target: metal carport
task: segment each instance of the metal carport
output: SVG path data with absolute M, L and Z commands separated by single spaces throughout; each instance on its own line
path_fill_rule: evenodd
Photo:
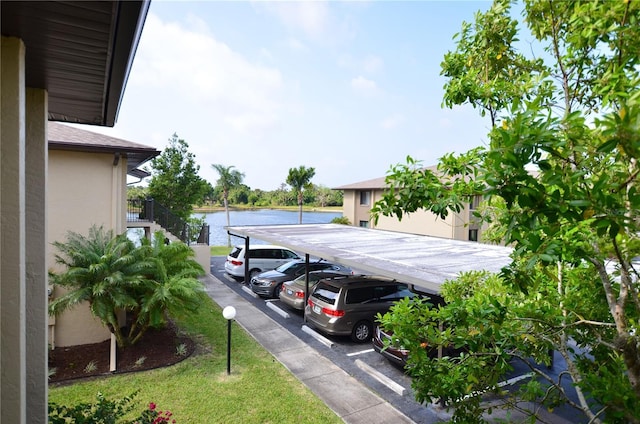
M 472 242 L 460 241 L 427 236 L 371 229 L 335 224 L 301 224 L 297 225 L 235 226 L 227 227 L 228 232 L 233 235 L 256 239 L 290 248 L 296 251 L 339 263 L 364 272 L 389 277 L 424 288 L 428 292 L 439 293 L 441 285 L 447 280 L 453 278 L 463 271 L 482 270 L 497 272 L 503 267 L 510 263 L 511 248 Z

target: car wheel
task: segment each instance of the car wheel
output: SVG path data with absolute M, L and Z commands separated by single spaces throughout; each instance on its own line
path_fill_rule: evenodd
M 282 288 L 282 283 L 279 283 L 279 285 L 278 283 L 274 289 L 273 296 L 275 298 L 279 298 L 279 294 Z
M 372 336 L 372 326 L 370 322 L 366 321 L 359 321 L 353 327 L 351 335 L 351 339 L 355 342 L 359 343 L 363 343 L 371 340 Z

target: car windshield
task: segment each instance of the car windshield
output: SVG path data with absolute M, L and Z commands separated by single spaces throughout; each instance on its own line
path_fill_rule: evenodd
M 295 271 L 301 264 L 295 261 L 290 261 L 276 268 L 275 271 L 277 271 L 285 274 L 289 274 L 295 272 Z

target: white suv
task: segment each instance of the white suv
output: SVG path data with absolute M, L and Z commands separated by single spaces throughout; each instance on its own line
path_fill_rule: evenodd
M 274 269 L 283 264 L 292 260 L 301 259 L 299 255 L 287 248 L 279 246 L 269 245 L 250 245 L 249 266 L 250 276 L 262 272 Z M 239 278 L 243 278 L 245 274 L 245 260 L 246 254 L 244 245 L 240 245 L 234 247 L 228 256 L 225 265 L 225 271 L 233 277 Z

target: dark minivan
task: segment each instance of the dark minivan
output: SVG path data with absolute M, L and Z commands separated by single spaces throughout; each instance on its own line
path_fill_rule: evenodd
M 305 320 L 321 332 L 331 335 L 349 335 L 353 341 L 361 342 L 371 341 L 376 314 L 387 312 L 394 302 L 406 297 L 415 297 L 414 293 L 409 290 L 409 286 L 392 279 L 378 276 L 346 276 L 320 280 L 309 297 L 305 310 Z

